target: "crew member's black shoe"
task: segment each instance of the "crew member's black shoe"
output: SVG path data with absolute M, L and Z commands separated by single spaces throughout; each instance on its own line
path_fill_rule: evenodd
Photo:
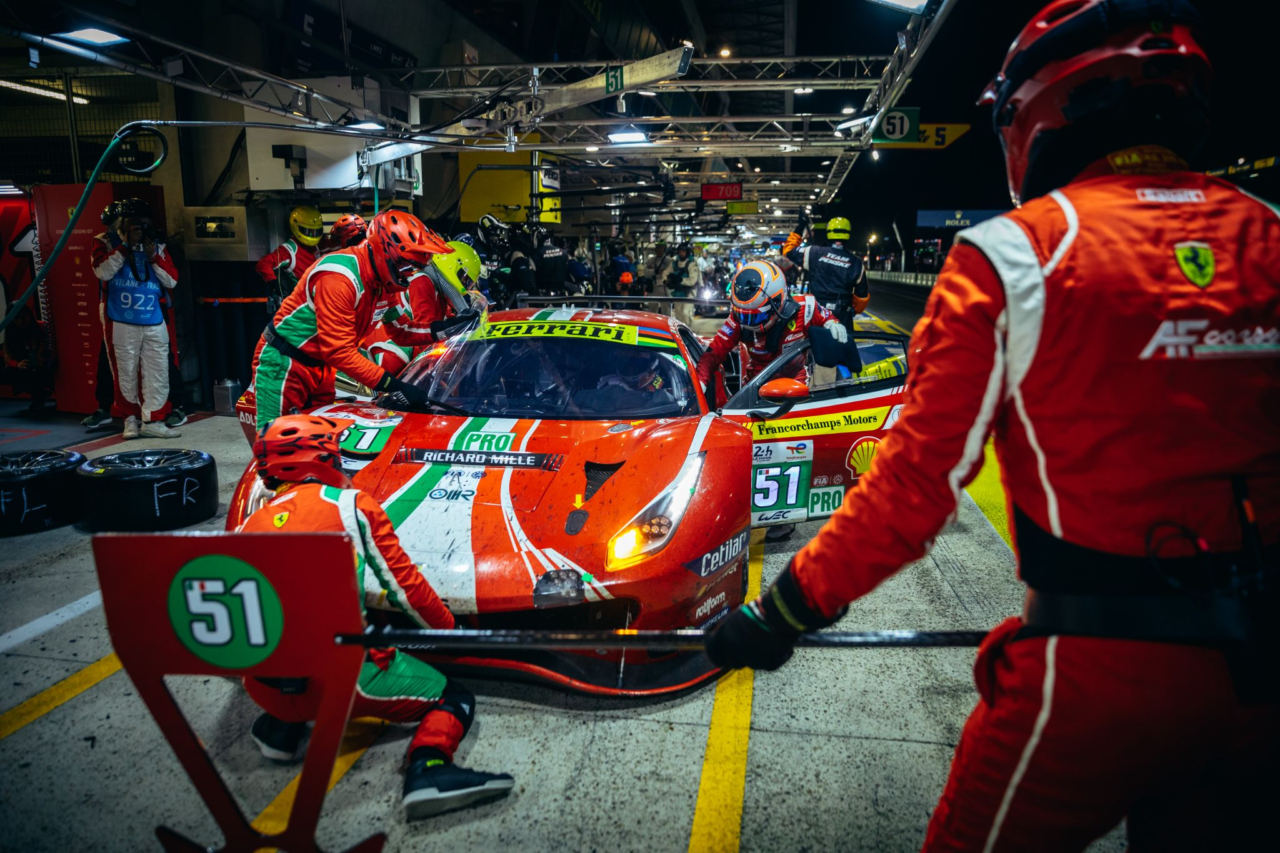
M 780 542 L 789 539 L 796 529 L 796 524 L 785 524 L 768 527 L 765 536 L 765 542 Z
M 94 429 L 109 425 L 112 423 L 112 417 L 109 411 L 99 409 L 81 420 L 82 425 L 89 429 Z
M 288 762 L 293 760 L 297 754 L 300 743 L 307 730 L 307 724 L 303 722 L 284 722 L 264 712 L 256 719 L 251 728 L 251 737 L 265 757 L 275 762 Z
M 406 819 L 412 821 L 490 801 L 506 796 L 514 785 L 513 777 L 507 774 L 491 774 L 458 767 L 438 757 L 411 759 L 405 778 L 403 801 L 406 812 Z
M 175 428 L 188 423 L 188 417 L 181 407 L 173 406 L 169 414 L 165 419 L 164 424 L 170 428 Z

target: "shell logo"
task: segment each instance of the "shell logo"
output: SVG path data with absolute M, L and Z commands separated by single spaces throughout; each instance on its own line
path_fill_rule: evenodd
M 855 441 L 850 449 L 845 463 L 853 478 L 859 478 L 869 470 L 878 450 L 880 439 L 874 436 L 864 436 Z

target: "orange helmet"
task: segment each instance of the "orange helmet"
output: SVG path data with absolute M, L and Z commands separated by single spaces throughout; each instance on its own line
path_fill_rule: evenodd
M 424 269 L 434 254 L 450 254 L 453 250 L 444 239 L 428 228 L 414 215 L 398 210 L 389 210 L 374 217 L 367 227 L 367 237 L 375 268 L 382 274 L 389 275 L 389 281 L 397 282 L 408 272 Z
M 343 214 L 332 226 L 329 233 L 330 238 L 341 248 L 354 245 L 365 238 L 367 223 L 359 214 Z
M 341 488 L 349 485 L 349 480 L 341 468 L 340 436 L 345 427 L 337 421 L 318 416 L 297 414 L 281 416 L 269 422 L 259 430 L 253 449 L 260 476 L 284 482 L 300 482 L 312 479 L 327 485 Z
M 623 271 L 620 276 L 620 283 L 627 284 L 633 283 L 634 279 L 633 274 L 628 271 Z

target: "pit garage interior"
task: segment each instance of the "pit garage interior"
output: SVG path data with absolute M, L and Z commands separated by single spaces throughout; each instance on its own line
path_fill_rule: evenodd
M 689 327 L 709 339 L 725 321 L 727 277 L 744 262 L 773 257 L 802 213 L 819 241 L 830 216 L 852 218 L 851 248 L 867 266 L 872 301 L 856 327 L 875 341 L 894 339 L 903 355 L 954 232 L 1010 208 L 988 116 L 945 84 L 960 63 L 966 80 L 994 73 L 1012 36 L 1040 2 L 740 0 L 262 0 L 119 0 L 22 4 L 0 1 L 0 228 L 5 314 L 25 300 L 42 325 L 53 398 L 34 416 L 20 387 L 0 384 L 0 455 L 71 450 L 92 461 L 126 451 L 203 451 L 216 463 L 214 514 L 173 532 L 222 533 L 252 454 L 236 399 L 250 385 L 252 352 L 267 316 L 254 261 L 289 238 L 289 210 L 311 204 L 330 227 L 343 213 L 412 212 L 443 236 L 475 231 L 479 217 L 543 226 L 585 270 L 578 299 L 511 300 L 568 319 L 627 300 L 610 279 L 616 255 L 630 253 L 638 279 L 662 246 L 691 244 L 704 281 Z M 346 726 L 315 835 L 322 850 L 347 850 L 379 832 L 394 851 L 905 851 L 919 849 L 975 694 L 972 646 L 933 648 L 803 649 L 778 673 L 738 670 L 662 696 L 595 695 L 492 673 L 460 677 L 477 697 L 477 718 L 455 758 L 461 766 L 513 775 L 516 787 L 507 798 L 423 820 L 406 822 L 399 798 L 410 728 L 361 717 Z M 117 655 L 105 617 L 90 521 L 82 519 L 37 532 L 14 527 L 0 546 L 0 852 L 160 850 L 155 828 L 164 826 L 212 851 L 227 841 Z M 145 197 L 181 272 L 173 301 L 171 397 L 187 416 L 179 438 L 122 440 L 120 422 L 88 431 L 101 330 L 87 253 L 104 201 Z M 984 632 L 1024 607 L 998 466 L 989 446 L 986 465 L 929 553 L 852 606 L 832 631 Z M 259 711 L 233 676 L 169 675 L 165 682 L 246 819 L 265 835 L 284 831 L 299 794 L 303 762 L 269 763 L 247 734 Z M 790 538 L 767 542 L 765 522 L 754 524 L 741 560 L 745 596 L 754 597 L 823 526 L 827 511 L 799 511 Z M 1275 157 L 1243 145 L 1210 169 L 1274 201 Z M 0 510 L 11 519 L 40 509 L 0 480 Z M 949 190 L 953 177 L 971 170 L 994 176 L 982 192 Z M 1126 849 L 1123 824 L 1088 847 L 1096 853 Z M 621 306 L 670 314 L 659 289 Z M 66 231 L 66 248 L 35 291 L 27 291 Z M 143 121 L 152 129 L 127 135 L 100 164 L 122 126 Z M 75 225 L 68 225 L 88 180 L 98 181 Z M 718 612 L 711 600 L 684 629 Z M 140 628 L 169 636 L 168 621 Z

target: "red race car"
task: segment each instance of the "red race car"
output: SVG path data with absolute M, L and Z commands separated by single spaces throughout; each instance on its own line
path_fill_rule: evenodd
M 873 363 L 859 374 L 808 395 L 791 380 L 769 380 L 785 366 L 783 359 L 732 396 L 720 414 L 711 409 L 693 371 L 704 345 L 689 329 L 667 317 L 645 312 L 567 309 L 501 311 L 414 359 L 401 377 L 425 390 L 433 402 L 427 409 L 404 411 L 391 397 L 373 401 L 351 396 L 315 412 L 353 422 L 343 437 L 344 458 L 356 485 L 382 501 L 407 551 L 463 625 L 485 628 L 604 628 L 666 629 L 710 626 L 743 601 L 751 526 L 827 516 L 840 504 L 844 490 L 866 468 L 900 398 L 905 370 L 905 338 L 873 334 L 857 343 Z M 703 684 L 718 673 L 701 653 L 654 653 L 638 650 L 583 652 L 503 651 L 492 656 L 426 657 L 455 671 L 481 670 L 498 677 L 530 678 L 581 692 L 632 697 L 679 691 Z M 232 530 L 268 497 L 250 466 L 238 486 L 227 518 Z M 246 437 L 253 438 L 253 390 L 238 403 Z M 805 344 L 791 358 L 806 358 Z

